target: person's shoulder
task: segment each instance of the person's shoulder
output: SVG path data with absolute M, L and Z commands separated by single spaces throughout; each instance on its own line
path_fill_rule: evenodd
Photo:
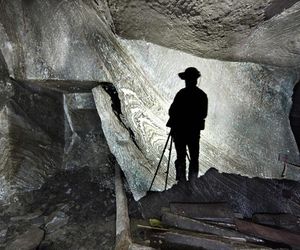
M 203 91 L 203 90 L 198 87 L 197 86 L 197 91 L 199 95 L 206 96 L 208 95 Z
M 182 95 L 187 91 L 185 90 L 187 89 L 183 88 L 179 90 L 176 95 L 178 96 Z

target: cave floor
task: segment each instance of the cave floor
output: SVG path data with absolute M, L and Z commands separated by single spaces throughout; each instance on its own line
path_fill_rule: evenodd
M 175 185 L 170 189 L 163 192 L 150 192 L 144 197 L 139 202 L 144 220 L 132 220 L 133 235 L 139 240 L 143 240 L 153 246 L 158 246 L 162 249 L 268 249 L 272 248 L 281 249 L 300 249 L 300 182 L 281 179 L 250 178 L 235 174 L 220 173 L 212 168 L 199 178 L 194 181 L 181 182 Z
M 35 249 L 113 249 L 115 242 L 115 200 L 114 189 L 107 188 L 96 182 L 91 179 L 91 170 L 87 167 L 79 169 L 60 172 L 48 179 L 41 189 L 19 195 L 15 195 L 12 199 L 10 205 L 1 205 L 0 222 L 0 249 L 17 249 L 20 244 L 24 247 L 29 241 L 32 243 L 36 242 Z

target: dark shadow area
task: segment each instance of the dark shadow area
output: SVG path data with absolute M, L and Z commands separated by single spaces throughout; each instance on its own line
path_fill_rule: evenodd
M 94 176 L 96 173 L 88 167 L 84 168 L 58 172 L 52 177 L 47 179 L 44 185 L 38 190 L 21 194 L 15 197 L 16 198 L 8 207 L 2 207 L 0 219 L 1 224 L 7 225 L 7 245 L 8 247 L 17 235 L 22 235 L 29 228 L 34 227 L 39 228 L 46 234 L 38 249 L 78 249 L 82 247 L 85 249 L 97 249 L 100 245 L 102 249 L 113 249 L 115 238 L 115 208 L 114 187 L 112 179 L 109 178 L 110 186 L 105 185 L 105 177 L 99 170 L 98 174 L 104 179 L 102 183 L 95 180 Z
M 8 77 L 9 75 L 7 65 L 0 49 L 0 80 L 3 77 Z
M 286 1 L 278 0 L 273 0 L 271 4 L 272 5 L 269 5 L 265 12 L 265 20 L 268 20 L 284 11 L 284 10 L 289 8 L 293 6 L 296 3 L 300 1 L 298 0 L 284 0 Z
M 135 139 L 135 136 L 133 131 L 130 127 L 126 126 L 126 125 L 122 119 L 122 114 L 121 103 L 118 94 L 117 90 L 113 84 L 108 82 L 101 82 L 101 84 L 102 88 L 106 91 L 109 96 L 110 96 L 112 103 L 111 107 L 112 107 L 114 113 L 118 119 L 119 121 L 123 126 L 125 128 L 128 130 L 130 137 L 137 148 L 140 150 L 140 148 Z
M 291 128 L 294 135 L 294 137 L 296 141 L 298 149 L 298 153 L 300 153 L 300 82 L 298 82 L 295 86 L 293 90 L 292 101 L 292 106 L 290 112 L 290 116 L 289 116 Z

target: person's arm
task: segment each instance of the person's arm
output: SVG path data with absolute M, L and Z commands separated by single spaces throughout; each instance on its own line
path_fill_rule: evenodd
M 175 116 L 176 118 L 176 113 L 178 112 L 179 98 L 178 93 L 177 93 L 173 101 L 173 102 L 170 107 L 168 113 L 170 118 L 169 119 L 166 125 L 167 127 L 171 127 L 171 129 L 174 125 L 174 121 L 176 120 Z
M 203 102 L 203 118 L 204 120 L 207 116 L 208 110 L 208 99 L 206 94 L 205 94 Z
M 175 116 L 177 109 L 178 111 L 178 105 L 180 97 L 179 93 L 177 93 L 174 99 L 172 104 L 171 105 L 169 109 L 169 113 L 168 111 L 170 117 L 174 117 L 174 114 Z

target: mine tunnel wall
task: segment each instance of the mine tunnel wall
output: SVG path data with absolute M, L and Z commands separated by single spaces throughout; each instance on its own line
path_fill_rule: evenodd
M 136 198 L 142 196 L 148 188 L 166 139 L 167 130 L 165 126 L 169 106 L 176 93 L 183 85 L 176 75 L 190 65 L 197 67 L 203 75 L 199 86 L 209 95 L 209 113 L 205 130 L 202 134 L 201 145 L 200 167 L 201 175 L 211 167 L 216 167 L 221 171 L 238 173 L 243 175 L 273 178 L 279 178 L 282 171 L 282 164 L 277 161 L 278 153 L 296 154 L 296 146 L 289 127 L 288 116 L 293 85 L 297 78 L 296 70 L 248 63 L 238 63 L 206 60 L 177 51 L 140 41 L 128 41 L 120 39 L 112 31 L 112 24 L 108 9 L 104 2 L 97 3 L 85 1 L 26 1 L 15 0 L 2 2 L 0 9 L 4 14 L 0 16 L 0 48 L 3 56 L 0 60 L 2 71 L 21 82 L 29 79 L 38 81 L 46 79 L 109 82 L 114 85 L 120 98 L 123 122 L 133 131 L 136 145 L 132 144 L 131 136 L 126 132 L 115 118 L 111 105 L 111 98 L 97 88 L 94 92 L 94 97 L 107 141 L 122 168 Z M 60 120 L 50 128 L 48 119 L 58 110 L 49 104 L 49 117 L 44 119 L 45 124 L 41 128 L 53 130 L 60 144 L 64 141 L 64 133 L 72 136 L 65 118 L 60 104 L 58 115 Z M 37 119 L 29 113 L 36 109 L 34 97 L 31 104 L 24 103 L 22 116 Z M 17 129 L 10 125 L 15 123 L 10 117 L 8 125 L 4 127 L 8 142 Z M 162 167 L 155 189 L 160 188 L 166 170 Z M 288 178 L 295 179 L 299 178 L 299 174 L 294 168 L 288 172 Z M 22 119 L 24 134 L 32 125 Z M 16 112 L 11 104 L 8 109 L 0 111 L 7 117 L 7 110 L 12 113 Z M 15 163 L 14 155 L 10 153 L 7 161 Z M 171 168 L 171 183 L 174 183 L 174 169 Z M 87 119 L 95 115 L 80 114 Z M 13 92 L 5 96 L 21 95 Z M 9 80 L 5 80 L 5 86 L 8 86 Z M 54 150 L 62 150 L 60 145 Z M 92 118 L 94 123 L 98 123 L 97 119 Z M 58 129 L 57 125 L 61 125 L 62 130 Z

